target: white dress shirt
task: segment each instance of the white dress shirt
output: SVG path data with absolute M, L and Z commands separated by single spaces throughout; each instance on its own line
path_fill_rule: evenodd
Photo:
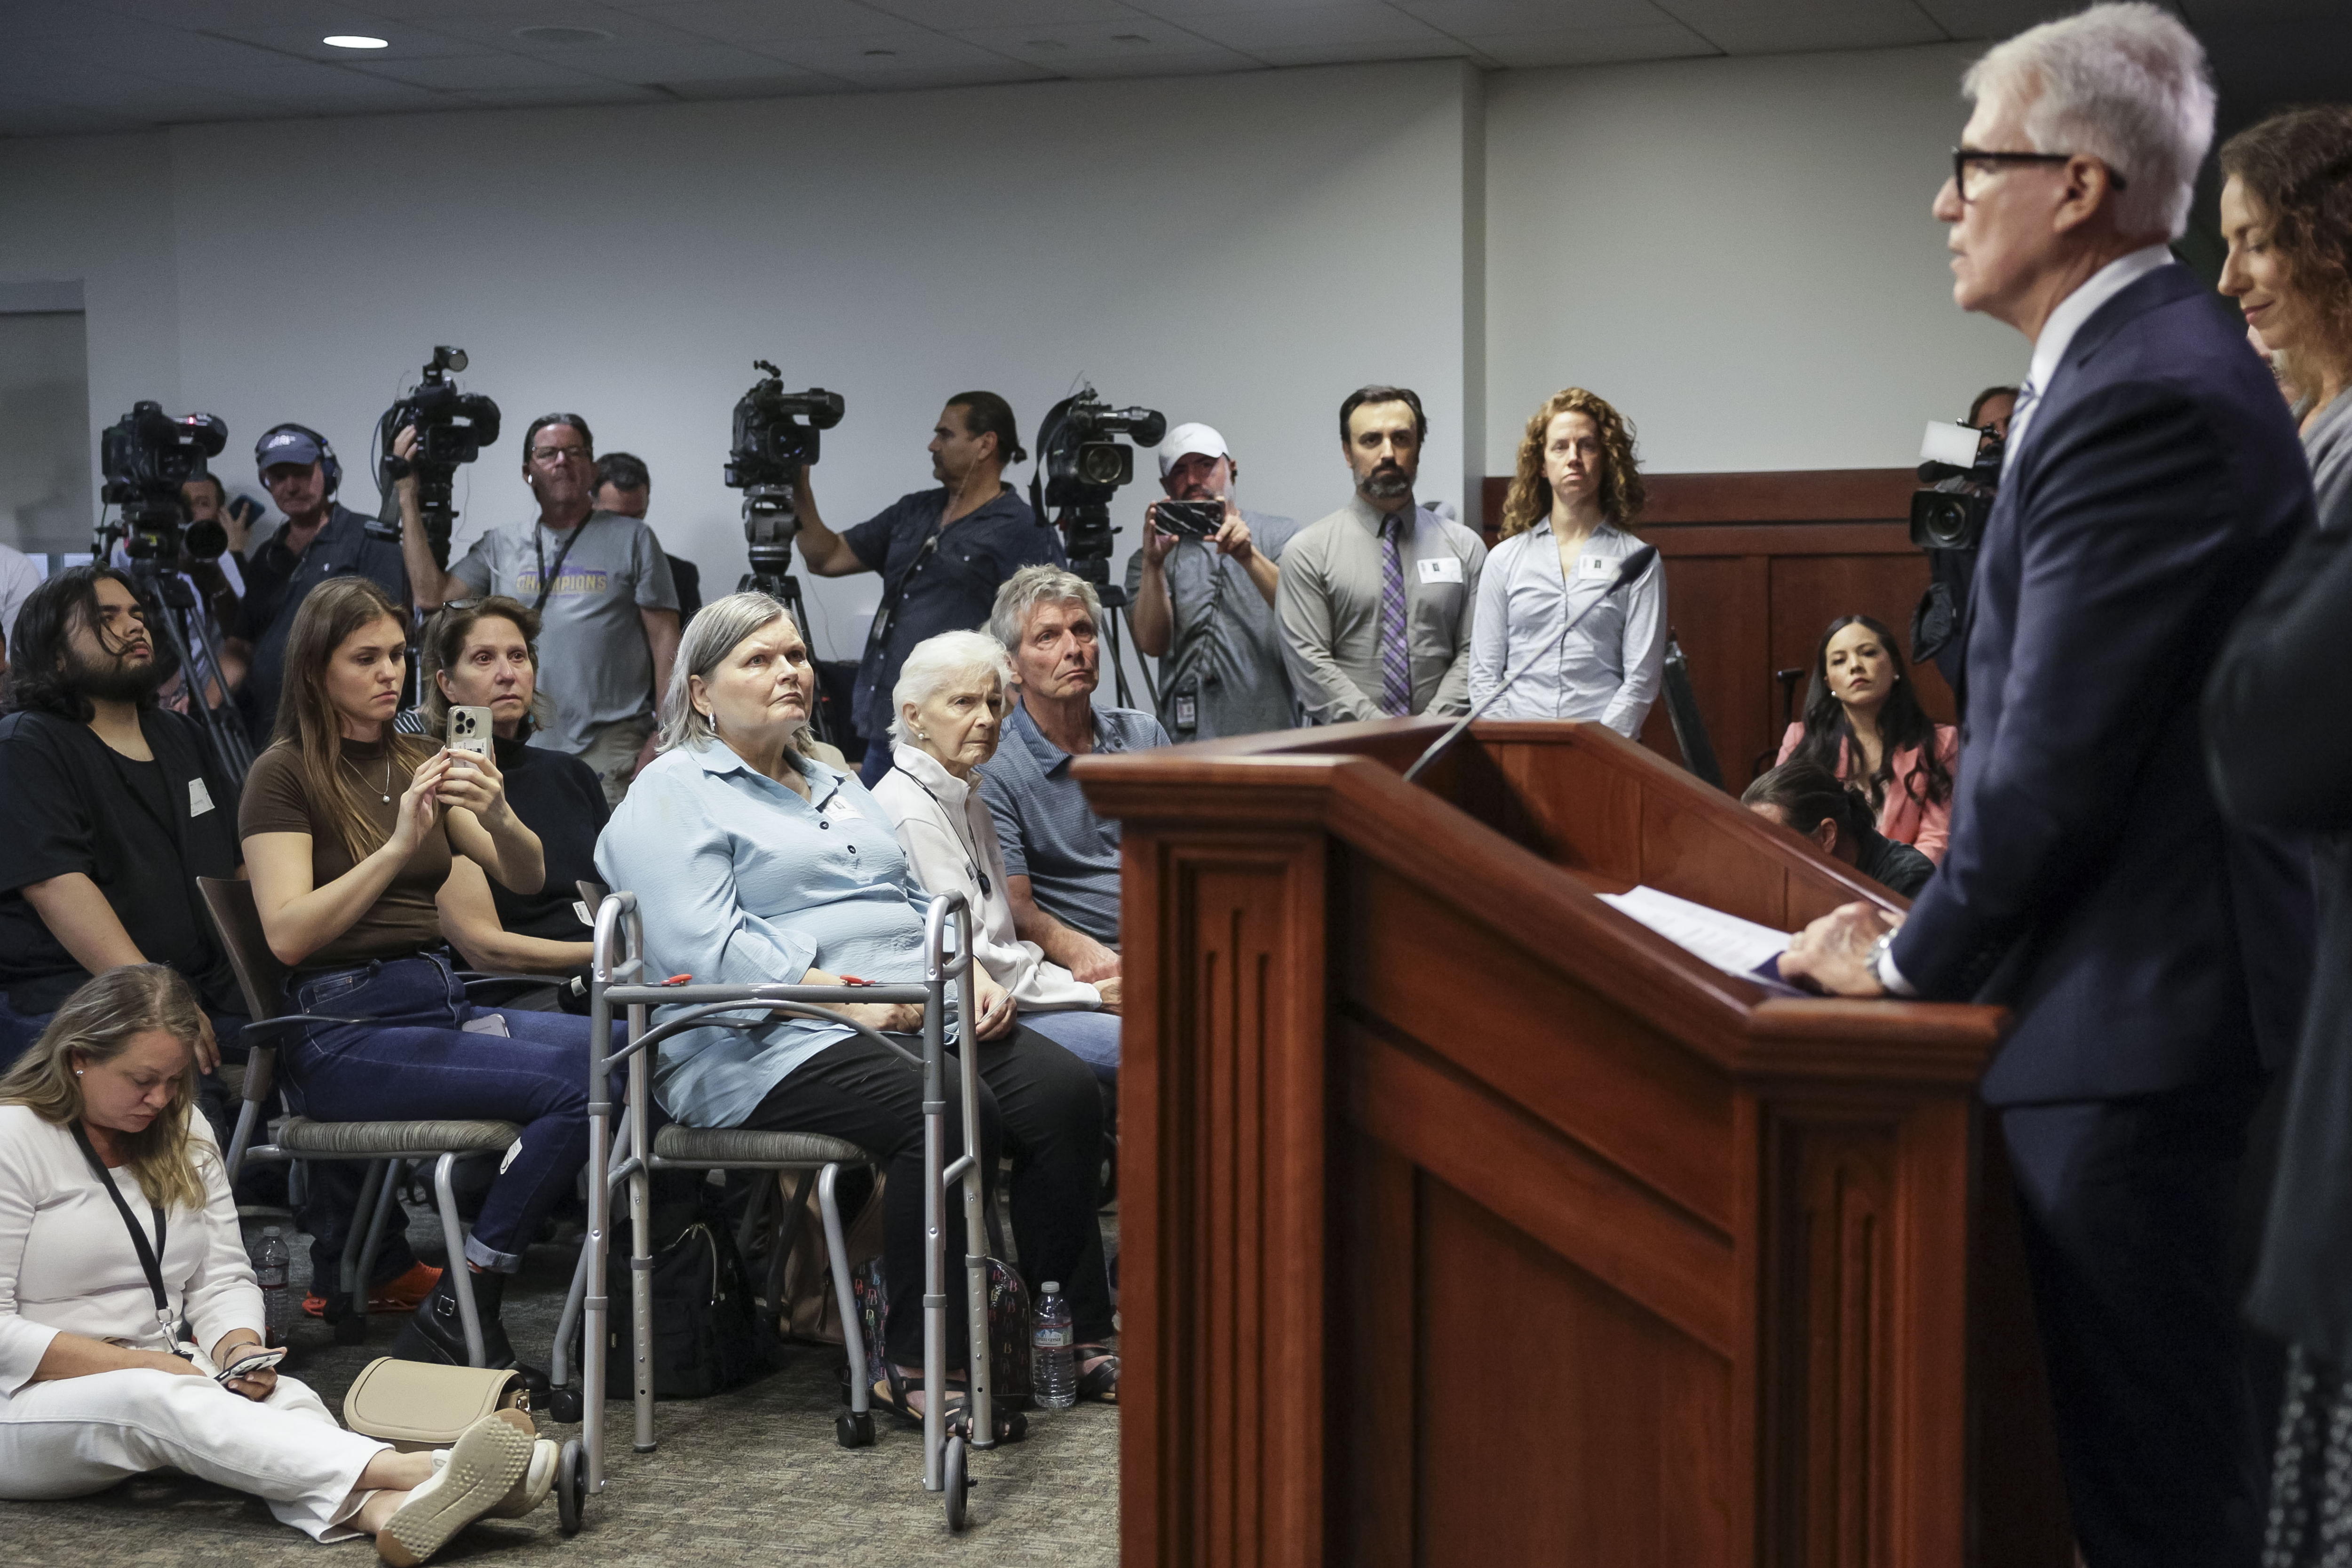
M 2117 294 L 2159 267 L 2174 262 L 2168 246 L 2158 243 L 2126 254 L 2099 269 L 2054 308 L 2036 339 L 2024 387 L 2031 395 L 2021 395 L 2011 424 L 2003 467 L 2021 450 L 2038 408 L 2076 334 L 2096 310 Z
M 1661 688 L 1667 632 L 1663 562 L 1656 561 L 1621 593 L 1609 595 L 1622 560 L 1642 547 L 1639 539 L 1605 522 L 1577 549 L 1573 579 L 1564 576 L 1552 522 L 1547 516 L 1531 529 L 1499 542 L 1485 565 L 1473 626 L 1468 696 L 1474 710 L 1512 676 L 1519 676 L 1489 717 L 1599 721 L 1631 739 L 1637 737 Z M 1572 636 L 1561 637 L 1567 622 L 1581 613 L 1587 616 Z

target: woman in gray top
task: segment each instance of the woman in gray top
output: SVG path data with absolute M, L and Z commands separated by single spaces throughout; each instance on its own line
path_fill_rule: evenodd
M 2206 690 L 2208 758 L 2220 800 L 2239 822 L 2302 837 L 2310 844 L 2320 913 L 2314 985 L 2293 1072 L 2263 1251 L 2247 1310 L 2260 1328 L 2290 1346 L 2289 1375 L 2273 1479 L 2265 1564 L 2288 1565 L 2336 1561 L 2352 1517 L 2342 1479 L 2352 1472 L 2352 663 L 2344 632 L 2352 616 L 2352 109 L 2335 107 L 2282 113 L 2239 134 L 2222 148 L 2221 222 L 2230 250 L 2221 281 L 2300 396 L 2294 408 L 2315 482 L 2317 529 L 2298 544 L 2232 631 Z
M 1622 560 L 1642 546 L 1629 530 L 1644 500 L 1629 424 L 1605 400 L 1572 386 L 1552 395 L 1528 422 L 1505 509 L 1500 542 L 1486 563 L 1473 624 L 1469 693 L 1473 709 L 1525 669 L 1490 717 L 1597 720 L 1632 739 L 1637 736 L 1660 689 L 1667 629 L 1663 562 L 1655 562 L 1620 595 L 1609 593 Z M 1579 614 L 1586 616 L 1571 636 L 1563 634 Z

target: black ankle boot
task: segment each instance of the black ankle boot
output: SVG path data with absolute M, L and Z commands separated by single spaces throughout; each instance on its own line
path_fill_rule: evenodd
M 455 1283 L 467 1268 L 460 1259 L 445 1271 L 430 1295 L 404 1324 L 390 1352 L 394 1358 L 461 1365 L 467 1363 L 466 1336 Z M 513 1347 L 499 1318 L 508 1275 L 491 1269 L 469 1273 L 483 1338 L 486 1364 L 492 1368 L 514 1368 L 518 1363 Z

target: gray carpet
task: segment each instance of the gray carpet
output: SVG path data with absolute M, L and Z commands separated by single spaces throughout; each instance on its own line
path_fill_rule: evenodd
M 656 1405 L 655 1454 L 634 1453 L 628 1405 L 608 1404 L 607 1489 L 589 1502 L 579 1537 L 562 1536 L 553 1501 L 528 1520 L 478 1525 L 435 1561 L 488 1565 L 593 1561 L 600 1564 L 866 1563 L 1110 1564 L 1117 1563 L 1118 1427 L 1115 1409 L 1092 1404 L 1061 1414 L 1031 1411 L 1027 1441 L 974 1456 L 970 1528 L 961 1538 L 948 1533 L 939 1496 L 922 1490 L 920 1435 L 877 1415 L 877 1444 L 857 1451 L 835 1445 L 839 1352 L 788 1346 L 780 1370 L 722 1396 Z M 230 1563 L 244 1568 L 319 1563 L 321 1548 L 273 1520 L 259 1501 L 176 1474 L 154 1474 L 77 1502 L 0 1505 L 0 1558 L 13 1568 L 145 1568 Z M 505 1318 L 525 1359 L 544 1362 L 571 1266 L 569 1248 L 536 1247 L 509 1296 Z M 287 1370 L 311 1384 L 334 1409 L 356 1370 L 389 1347 L 398 1322 L 375 1319 L 366 1346 L 338 1347 L 325 1324 L 305 1318 L 295 1330 Z M 374 1563 L 371 1546 L 359 1541 L 327 1550 L 336 1563 Z M 561 1439 L 579 1431 L 541 1416 L 542 1433 Z M 410 1232 L 421 1241 L 437 1230 L 422 1212 Z M 297 1281 L 307 1273 L 307 1246 L 297 1248 Z

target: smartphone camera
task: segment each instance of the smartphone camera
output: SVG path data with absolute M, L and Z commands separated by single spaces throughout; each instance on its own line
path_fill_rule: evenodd
M 488 759 L 493 753 L 493 716 L 490 708 L 478 706 L 458 706 L 449 710 L 446 746 L 451 751 L 471 752 Z
M 1160 531 L 1181 537 L 1205 540 L 1213 538 L 1223 525 L 1225 517 L 1223 502 L 1214 500 L 1170 500 L 1158 502 L 1153 514 Z

